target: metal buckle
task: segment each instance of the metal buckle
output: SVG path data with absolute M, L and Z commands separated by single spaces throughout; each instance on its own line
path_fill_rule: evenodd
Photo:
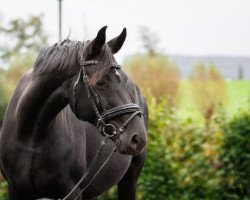
M 102 128 L 103 134 L 108 137 L 109 137 L 109 138 L 114 136 L 115 134 L 116 136 L 116 127 L 114 125 L 110 124 L 105 124 Z
M 87 74 L 83 74 L 83 77 L 85 84 L 89 84 L 89 78 Z

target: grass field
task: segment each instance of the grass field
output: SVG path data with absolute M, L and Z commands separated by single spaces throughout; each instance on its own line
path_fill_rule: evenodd
M 250 99 L 250 81 L 232 81 L 227 83 L 228 95 L 228 105 L 226 108 L 229 113 L 235 113 L 237 112 L 239 108 L 246 107 L 247 107 L 248 100 Z
M 248 100 L 249 98 L 250 100 L 250 81 L 228 81 L 227 83 L 226 81 L 227 95 L 227 102 L 225 106 L 224 104 L 225 109 L 229 115 L 232 115 L 236 113 L 241 108 L 247 108 Z M 190 117 L 201 120 L 201 115 L 197 108 L 195 104 L 194 98 L 190 89 L 190 82 L 185 80 L 181 81 L 180 86 L 178 98 L 178 116 L 182 118 Z

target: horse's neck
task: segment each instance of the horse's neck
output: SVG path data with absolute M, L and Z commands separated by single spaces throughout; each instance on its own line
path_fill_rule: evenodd
M 46 135 L 46 131 L 49 126 L 55 117 L 68 103 L 68 86 L 67 81 L 59 80 L 39 79 L 34 81 L 21 99 L 18 107 L 17 113 L 17 117 L 18 127 L 17 131 L 19 139 L 24 140 L 29 139 L 30 136 L 33 135 L 32 139 L 38 140 Z

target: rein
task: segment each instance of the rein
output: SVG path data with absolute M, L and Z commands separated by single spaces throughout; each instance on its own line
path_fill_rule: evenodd
M 95 156 L 91 162 L 85 173 L 83 174 L 81 178 L 70 192 L 62 199 L 60 200 L 65 200 L 69 199 L 72 194 L 83 181 L 87 176 L 90 172 L 98 158 L 100 156 L 104 149 L 107 143 L 108 139 L 108 137 L 104 137 L 106 138 L 102 141 L 100 146 L 95 155 Z M 116 146 L 109 155 L 108 157 L 97 171 L 95 174 L 88 183 L 78 194 L 74 199 L 75 200 L 79 197 L 84 190 L 92 183 L 95 178 L 99 173 L 101 170 L 107 163 L 115 151 L 116 150 Z
M 106 110 L 97 94 L 89 83 L 89 78 L 86 72 L 85 67 L 97 64 L 97 61 L 91 60 L 93 61 L 85 61 L 80 63 L 81 69 L 77 80 L 74 84 L 73 89 L 73 110 L 78 119 L 83 120 L 77 113 L 76 109 L 77 97 L 77 87 L 82 77 L 84 85 L 87 89 L 88 98 L 90 98 L 92 103 L 93 109 L 97 118 L 97 122 L 96 126 L 100 133 L 105 136 L 101 144 L 89 166 L 85 172 L 77 183 L 74 187 L 62 200 L 68 200 L 72 194 L 80 185 L 90 172 L 96 162 L 102 153 L 106 146 L 108 139 L 116 136 L 117 137 L 122 134 L 126 127 L 136 115 L 142 115 L 146 117 L 142 112 L 140 108 L 137 104 L 131 103 L 113 108 L 108 110 Z M 79 193 L 74 199 L 75 200 L 80 196 L 82 192 L 86 190 L 86 189 L 93 181 L 102 169 L 107 163 L 113 154 L 117 150 L 114 147 L 112 151 L 107 158 L 87 184 L 83 187 Z M 129 118 L 124 122 L 118 130 L 114 125 L 110 123 L 105 123 L 109 120 L 115 117 L 120 116 L 126 114 L 131 114 Z M 121 65 L 114 64 L 110 67 L 120 69 Z M 103 112 L 100 113 L 97 104 L 102 108 Z

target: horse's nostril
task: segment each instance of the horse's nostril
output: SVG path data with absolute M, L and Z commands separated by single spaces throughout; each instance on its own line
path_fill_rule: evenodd
M 132 140 L 131 140 L 133 144 L 139 144 L 140 140 L 139 141 L 139 136 L 135 134 L 132 138 Z

